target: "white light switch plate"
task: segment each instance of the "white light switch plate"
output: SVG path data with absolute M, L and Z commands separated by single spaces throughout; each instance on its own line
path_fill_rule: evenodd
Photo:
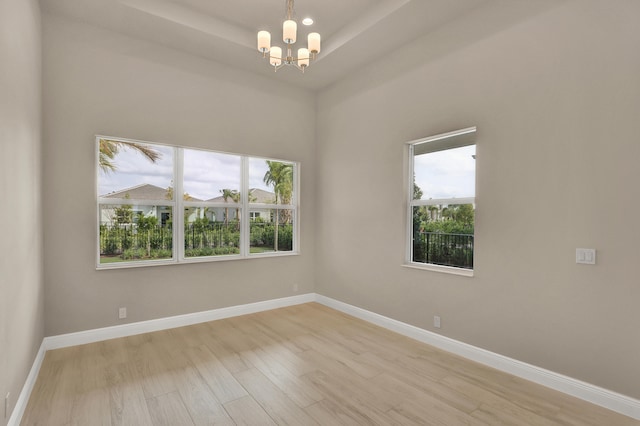
M 441 326 L 441 320 L 440 316 L 434 316 L 434 327 L 436 328 L 440 328 Z
M 596 264 L 596 250 L 594 249 L 576 248 L 576 263 L 581 264 Z

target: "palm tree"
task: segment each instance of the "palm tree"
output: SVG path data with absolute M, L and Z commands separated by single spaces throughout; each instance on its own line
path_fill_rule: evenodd
M 415 174 L 414 172 L 413 185 L 413 200 L 418 200 L 422 199 L 423 193 L 423 192 L 420 187 L 416 184 L 415 179 Z
M 458 219 L 458 214 L 460 209 L 460 205 L 456 204 L 450 204 L 444 209 L 443 210 L 443 215 L 447 218 L 453 221 L 457 221 Z
M 147 145 L 134 142 L 117 141 L 106 139 L 99 139 L 99 167 L 106 173 L 114 171 L 118 168 L 113 161 L 115 157 L 122 148 L 126 149 L 130 148 L 136 150 L 152 162 L 154 163 L 161 157 L 161 153 Z
M 230 195 L 231 199 L 237 204 L 238 204 L 240 203 L 240 192 L 236 190 L 232 190 Z M 235 219 L 236 217 L 237 225 L 236 223 L 237 230 L 240 230 L 240 222 L 239 209 L 238 205 L 236 205 L 236 214 Z
M 264 183 L 268 185 L 273 186 L 275 195 L 275 203 L 277 206 L 279 197 L 282 204 L 289 204 L 291 201 L 293 186 L 293 165 L 280 162 L 267 160 L 266 162 L 269 168 L 263 179 Z M 274 247 L 275 251 L 278 251 L 278 229 L 280 220 L 279 217 L 279 209 L 276 209 L 276 214 L 274 232 Z M 288 214 L 285 217 L 287 222 L 289 221 Z
M 156 228 L 158 220 L 156 216 L 146 216 L 141 213 L 138 213 L 138 218 L 137 225 L 143 236 L 146 236 L 146 246 L 147 256 L 151 258 L 151 235 L 154 229 Z
M 438 206 L 432 205 L 431 204 L 428 208 L 429 212 L 429 218 L 432 220 L 437 220 L 438 216 L 439 209 Z
M 228 201 L 228 198 L 232 198 L 233 201 L 233 193 L 238 191 L 236 191 L 229 189 L 223 189 L 219 191 L 223 194 L 222 195 L 225 203 L 229 202 Z M 229 214 L 228 207 L 225 207 L 225 213 L 224 222 L 226 226 L 228 223 L 228 218 Z

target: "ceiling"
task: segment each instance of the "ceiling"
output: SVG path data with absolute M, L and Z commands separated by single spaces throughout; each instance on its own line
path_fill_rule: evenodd
M 398 48 L 419 37 L 424 36 L 477 10 L 501 0 L 295 0 L 295 17 L 298 22 L 298 42 L 294 47 L 306 47 L 305 34 L 314 30 L 322 35 L 322 51 L 304 74 L 288 66 L 275 73 L 256 48 L 256 32 L 263 29 L 271 32 L 273 45 L 285 46 L 280 40 L 282 23 L 286 15 L 286 0 L 40 0 L 45 12 L 61 15 L 131 36 L 150 41 L 248 71 L 288 82 L 309 89 L 320 89 L 372 62 L 392 53 Z M 299 22 L 308 15 L 316 22 L 310 27 L 305 27 Z M 519 0 L 530 3 L 540 0 Z

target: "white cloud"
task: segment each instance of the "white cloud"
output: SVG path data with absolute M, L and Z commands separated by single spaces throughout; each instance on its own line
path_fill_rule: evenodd
M 222 189 L 240 190 L 241 170 L 241 156 L 214 152 L 204 150 L 184 149 L 184 191 L 197 199 L 206 200 L 220 196 Z M 99 171 L 98 188 L 98 194 L 103 195 L 143 184 L 150 184 L 163 188 L 173 186 L 173 174 L 174 148 L 157 144 L 152 147 L 161 153 L 161 157 L 154 163 L 134 149 L 121 149 L 113 160 L 117 170 L 110 172 Z M 264 159 L 250 158 L 249 163 L 249 187 L 272 191 L 273 189 L 265 184 L 263 179 L 268 167 Z
M 475 145 L 448 150 L 424 154 L 415 157 L 414 162 L 415 182 L 423 192 L 422 199 L 461 198 L 475 196 L 475 158 Z

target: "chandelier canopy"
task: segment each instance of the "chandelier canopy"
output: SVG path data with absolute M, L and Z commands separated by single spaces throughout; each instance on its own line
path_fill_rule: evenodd
M 297 57 L 294 58 L 292 52 L 292 45 L 296 43 L 297 35 L 297 24 L 293 17 L 293 8 L 294 0 L 286 0 L 287 14 L 287 18 L 283 23 L 283 32 L 282 39 L 286 46 L 286 53 L 283 57 L 283 51 L 281 47 L 277 46 L 271 46 L 271 34 L 267 31 L 262 30 L 257 33 L 257 47 L 259 52 L 266 58 L 269 52 L 269 64 L 274 67 L 274 72 L 285 65 L 294 66 L 299 69 L 304 73 L 305 68 L 309 66 L 310 62 L 315 59 L 320 50 L 321 38 L 319 33 L 315 32 L 309 33 L 307 37 L 307 48 L 299 48 L 297 51 Z

